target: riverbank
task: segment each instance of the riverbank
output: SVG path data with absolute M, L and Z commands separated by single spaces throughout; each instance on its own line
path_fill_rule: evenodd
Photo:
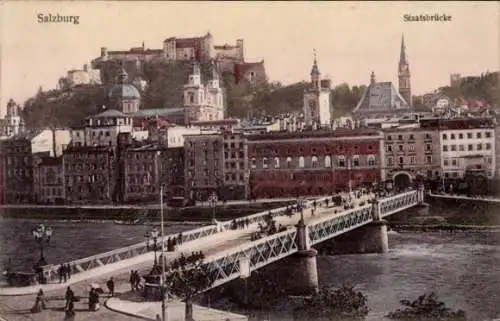
M 146 206 L 141 208 L 95 208 L 81 207 L 77 208 L 57 207 L 0 208 L 0 216 L 8 218 L 38 219 L 53 220 L 95 221 L 110 220 L 132 221 L 137 219 L 150 222 L 160 222 L 160 210 L 156 208 L 147 208 Z M 293 201 L 279 201 L 275 202 L 261 202 L 238 204 L 218 205 L 215 209 L 215 215 L 218 220 L 229 220 L 280 207 L 286 206 L 293 203 Z M 164 219 L 173 222 L 180 222 L 189 221 L 194 224 L 198 222 L 205 222 L 212 219 L 213 213 L 213 209 L 209 207 L 188 207 L 184 208 L 172 208 L 164 209 Z

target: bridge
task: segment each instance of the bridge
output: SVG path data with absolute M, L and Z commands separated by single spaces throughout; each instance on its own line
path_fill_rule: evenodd
M 201 227 L 182 233 L 182 244 L 175 252 L 201 251 L 205 253 L 205 263 L 215 277 L 213 288 L 238 278 L 244 277 L 252 272 L 272 263 L 284 259 L 291 259 L 294 264 L 286 264 L 290 267 L 304 270 L 295 275 L 303 275 L 302 280 L 297 279 L 295 292 L 303 292 L 317 285 L 316 260 L 316 251 L 311 247 L 354 230 L 361 231 L 363 236 L 359 238 L 359 251 L 364 253 L 369 252 L 388 252 L 387 228 L 384 218 L 396 213 L 423 203 L 425 198 L 423 188 L 385 197 L 377 197 L 373 194 L 366 194 L 353 201 L 352 208 L 346 209 L 341 205 L 336 205 L 325 200 L 332 200 L 331 196 L 312 199 L 305 202 L 305 211 L 289 216 L 285 215 L 288 207 L 283 207 L 258 213 L 241 218 L 249 221 L 249 226 L 244 229 L 231 230 L 232 221 L 225 221 L 218 224 Z M 104 272 L 111 272 L 116 269 L 137 266 L 138 263 L 151 264 L 153 257 L 151 250 L 145 242 L 69 262 L 72 272 L 72 279 L 86 280 Z M 287 227 L 285 231 L 252 241 L 249 236 L 258 231 L 258 224 L 263 222 L 270 214 L 277 224 Z M 57 265 L 44 266 L 45 275 L 49 280 L 58 281 Z M 165 246 L 168 238 L 178 237 L 178 233 L 163 237 Z

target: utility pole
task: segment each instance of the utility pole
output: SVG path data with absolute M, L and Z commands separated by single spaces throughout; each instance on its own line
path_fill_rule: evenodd
M 164 237 L 165 239 L 164 228 L 164 219 L 163 196 L 163 184 L 161 179 L 162 175 L 161 176 L 159 169 L 158 171 L 161 151 L 157 151 L 157 160 L 156 164 L 157 172 L 157 178 L 160 184 L 160 204 L 161 226 L 161 259 L 162 257 L 161 266 L 161 270 L 162 270 L 160 282 L 162 293 L 162 303 L 161 305 L 162 321 L 167 321 L 168 317 L 166 306 L 166 301 L 168 293 L 166 290 L 165 273 L 165 242 Z

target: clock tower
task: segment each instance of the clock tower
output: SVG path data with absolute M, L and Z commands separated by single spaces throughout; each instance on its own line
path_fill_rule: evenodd
M 409 64 L 406 55 L 406 49 L 404 40 L 404 36 L 402 36 L 401 45 L 400 58 L 398 66 L 398 74 L 399 92 L 409 106 L 412 106 L 411 83 L 410 80 L 410 73 Z
M 322 79 L 319 69 L 315 51 L 314 53 L 314 60 L 310 75 L 311 77 L 311 82 L 308 88 L 304 92 L 303 110 L 305 122 L 307 126 L 312 126 L 313 128 L 326 127 L 331 126 L 330 97 L 330 81 L 327 79 Z

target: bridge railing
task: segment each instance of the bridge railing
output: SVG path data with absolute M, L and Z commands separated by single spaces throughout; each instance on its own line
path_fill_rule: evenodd
M 413 190 L 385 198 L 379 200 L 378 204 L 379 208 L 378 210 L 381 218 L 391 215 L 395 213 L 414 206 L 419 203 L 419 199 L 418 190 Z

